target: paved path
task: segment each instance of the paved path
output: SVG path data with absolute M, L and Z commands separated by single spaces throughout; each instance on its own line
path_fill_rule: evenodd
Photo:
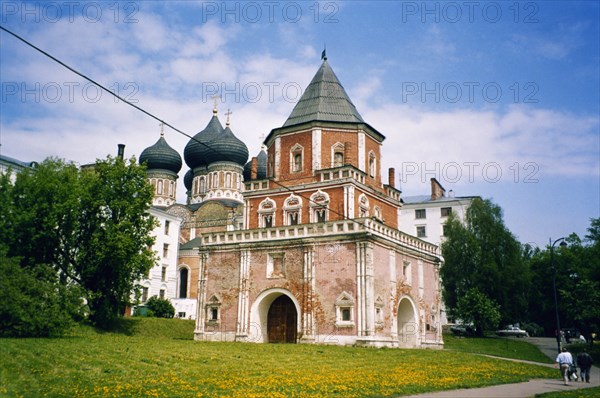
M 595 387 L 600 386 L 600 368 L 596 365 L 592 367 L 590 383 L 572 382 L 567 386 L 564 386 L 558 370 L 556 379 L 535 379 L 528 382 L 508 384 L 479 388 L 454 390 L 408 396 L 402 398 L 529 398 L 542 393 L 558 391 L 567 391 L 575 389 Z M 557 354 L 557 349 L 556 340 L 551 338 L 529 338 L 526 340 L 537 346 L 545 354 L 553 360 L 554 360 Z M 553 366 L 546 364 L 538 364 L 545 366 Z

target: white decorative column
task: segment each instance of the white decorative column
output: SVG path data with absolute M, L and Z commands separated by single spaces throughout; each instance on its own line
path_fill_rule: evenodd
M 206 313 L 205 309 L 206 295 L 206 272 L 208 256 L 208 253 L 204 252 L 199 253 L 200 258 L 198 280 L 198 292 L 196 314 L 196 327 L 194 333 L 195 340 L 203 340 L 205 337 L 205 321 Z
M 397 292 L 397 284 L 396 261 L 396 253 L 394 249 L 390 249 L 389 253 L 389 257 L 390 293 L 389 307 L 390 311 L 391 326 L 390 327 L 391 337 L 393 341 L 397 341 L 398 337 L 397 320 L 397 308 L 395 307 L 395 303 Z
M 242 250 L 240 256 L 239 286 L 238 309 L 236 331 L 236 341 L 243 341 L 248 337 L 249 314 L 249 286 L 250 258 L 250 251 L 246 250 Z
M 372 336 L 374 333 L 374 288 L 373 284 L 374 280 L 374 272 L 373 263 L 372 244 L 367 242 L 359 242 L 357 245 L 357 251 L 356 255 L 357 259 L 357 314 L 358 336 Z
M 281 138 L 276 136 L 275 141 L 275 150 L 274 171 L 274 175 L 275 179 L 279 179 L 281 172 Z
M 312 171 L 320 170 L 322 165 L 321 154 L 321 145 L 322 129 L 313 129 L 312 132 Z
M 358 135 L 358 169 L 366 173 L 367 172 L 366 167 L 366 160 L 365 155 L 366 157 L 365 133 L 363 132 L 359 132 Z
M 315 286 L 315 278 L 314 247 L 309 247 L 304 249 L 303 276 L 303 295 L 302 322 L 302 342 L 314 342 L 316 332 L 314 322 L 314 309 L 313 302 Z

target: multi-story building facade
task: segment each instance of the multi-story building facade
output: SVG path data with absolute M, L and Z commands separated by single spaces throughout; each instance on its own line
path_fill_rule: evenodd
M 403 205 L 400 214 L 400 230 L 406 233 L 414 235 L 421 239 L 440 247 L 446 238 L 445 229 L 445 224 L 451 214 L 455 216 L 459 220 L 464 222 L 467 211 L 473 200 L 479 196 L 462 196 L 458 197 L 451 191 L 446 194 L 446 190 L 442 186 L 435 178 L 431 178 L 431 195 L 406 196 L 402 198 Z M 447 313 L 445 307 L 442 302 L 440 310 L 440 323 L 444 325 L 448 323 Z
M 444 227 L 448 217 L 452 214 L 460 220 L 464 221 L 467 209 L 477 196 L 455 196 L 452 190 L 447 195 L 445 190 L 435 178 L 431 178 L 431 195 L 403 196 L 402 200 L 403 204 L 400 214 L 400 224 L 399 229 L 406 233 L 414 235 L 421 239 L 439 246 L 444 242 L 445 236 Z
M 249 161 L 247 146 L 234 136 L 228 120 L 224 129 L 215 110 L 207 126 L 190 140 L 183 153 L 189 169 L 184 178 L 187 194 L 187 204 L 170 203 L 165 196 L 165 187 L 173 187 L 182 163 L 162 138 L 139 158 L 148 165 L 148 176 L 155 187 L 156 205 L 181 222 L 175 284 L 177 300 L 195 300 L 195 339 L 202 340 L 265 342 L 299 342 L 400 347 L 440 347 L 442 343 L 439 325 L 441 301 L 439 271 L 442 259 L 435 245 L 400 231 L 402 210 L 401 193 L 395 186 L 394 169 L 389 169 L 387 185 L 381 173 L 381 149 L 385 136 L 363 120 L 325 58 L 311 82 L 283 126 L 271 130 L 260 153 Z

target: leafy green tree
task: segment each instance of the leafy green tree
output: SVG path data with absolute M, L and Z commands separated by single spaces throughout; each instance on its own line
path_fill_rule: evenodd
M 476 335 L 483 336 L 484 330 L 490 330 L 497 327 L 501 318 L 499 307 L 493 300 L 489 299 L 486 295 L 475 288 L 471 288 L 462 296 L 458 298 L 456 313 L 464 323 L 475 325 Z
M 543 326 L 547 335 L 555 336 L 556 324 L 553 284 L 554 271 L 556 271 L 556 285 L 558 293 L 558 309 L 561 328 L 573 327 L 578 329 L 588 337 L 594 331 L 600 330 L 600 308 L 597 304 L 600 300 L 600 219 L 592 219 L 586 239 L 582 241 L 575 233 L 566 237 L 567 247 L 557 246 L 553 248 L 554 268 L 552 265 L 549 247 L 534 250 L 530 257 L 525 260 L 529 262 L 532 275 L 532 283 L 530 287 L 530 319 Z
M 136 164 L 135 159 L 126 160 L 109 157 L 105 160 L 98 160 L 94 167 L 81 169 L 73 164 L 56 159 L 48 159 L 35 168 L 19 173 L 13 186 L 9 186 L 2 194 L 8 201 L 7 207 L 0 212 L 0 228 L 7 243 L 9 256 L 21 258 L 20 265 L 25 268 L 34 269 L 43 264 L 51 265 L 57 273 L 61 285 L 78 284 L 82 289 L 90 310 L 90 319 L 99 326 L 108 326 L 130 302 L 130 298 L 135 288 L 135 281 L 145 276 L 154 263 L 154 255 L 150 248 L 154 240 L 150 234 L 156 222 L 148 211 L 151 205 L 152 188 L 147 181 L 144 167 Z
M 528 301 L 527 293 L 530 281 L 530 273 L 522 257 L 521 245 L 503 223 L 502 209 L 489 200 L 475 199 L 467 210 L 464 223 L 455 217 L 450 217 L 446 225 L 446 240 L 442 245 L 442 251 L 445 261 L 441 269 L 444 300 L 450 316 L 458 317 L 459 299 L 473 289 L 477 290 L 492 302 L 498 304 L 502 322 L 512 323 L 526 318 Z
M 153 315 L 152 316 L 163 318 L 173 318 L 175 313 L 175 309 L 171 303 L 168 299 L 164 299 L 154 296 L 147 300 L 146 305 L 149 309 Z
M 65 286 L 57 283 L 57 274 L 50 266 L 40 265 L 32 269 L 20 267 L 19 258 L 10 258 L 6 256 L 6 248 L 0 248 L 0 337 L 54 337 L 62 335 L 74 324 L 74 319 L 83 317 L 83 308 L 80 289 L 73 285 Z

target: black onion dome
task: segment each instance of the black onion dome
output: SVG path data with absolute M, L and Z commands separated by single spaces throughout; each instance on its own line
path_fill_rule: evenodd
M 139 163 L 141 164 L 146 163 L 148 170 L 154 170 L 159 169 L 171 171 L 176 174 L 181 170 L 182 164 L 182 159 L 178 152 L 169 146 L 162 135 L 157 142 L 152 146 L 145 149 L 141 154 L 139 158 Z
M 235 136 L 229 127 L 226 127 L 222 133 L 213 141 L 208 144 L 212 150 L 206 152 L 206 162 L 209 164 L 220 161 L 227 161 L 236 163 L 241 166 L 244 166 L 248 159 L 249 152 L 245 144 Z
M 266 153 L 263 148 L 258 155 L 257 158 L 258 163 L 257 172 L 257 178 L 260 179 L 266 179 L 267 177 L 267 153 Z
M 193 173 L 191 169 L 189 170 L 188 170 L 184 176 L 183 183 L 184 181 L 184 185 L 187 191 L 189 191 L 192 189 L 193 179 Z
M 210 163 L 207 157 L 207 155 L 215 151 L 211 148 L 216 140 L 217 141 L 223 132 L 223 128 L 218 118 L 215 113 L 205 128 L 194 136 L 187 144 L 184 150 L 184 158 L 187 165 L 192 169 L 205 165 Z
M 243 177 L 244 181 L 248 181 L 251 180 L 251 161 L 250 161 L 245 164 L 243 172 Z

